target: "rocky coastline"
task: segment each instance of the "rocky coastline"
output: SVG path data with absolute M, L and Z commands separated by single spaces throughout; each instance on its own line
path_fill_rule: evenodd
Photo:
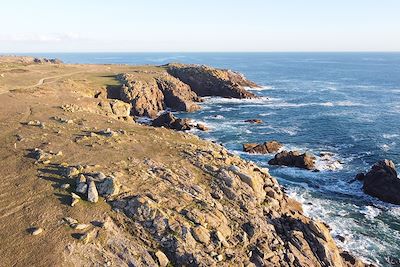
M 10 90 L 0 95 L 0 102 L 5 103 L 0 110 L 0 118 L 5 135 L 0 141 L 4 148 L 1 166 L 8 173 L 1 189 L 14 195 L 0 196 L 5 208 L 0 218 L 2 247 L 1 256 L 5 265 L 24 266 L 28 264 L 62 266 L 312 266 L 369 266 L 337 246 L 325 223 L 308 218 L 304 215 L 300 204 L 286 195 L 284 190 L 266 168 L 262 168 L 231 153 L 221 146 L 198 138 L 193 134 L 182 132 L 193 127 L 187 120 L 177 118 L 166 110 L 191 112 L 201 108 L 197 104 L 205 95 L 235 98 L 255 98 L 244 88 L 258 86 L 236 72 L 195 65 L 172 64 L 156 67 L 145 67 L 65 65 L 58 63 L 44 64 L 32 61 L 25 61 L 18 68 L 37 74 L 37 70 L 52 72 L 57 64 L 64 71 L 55 82 Z M 278 142 L 248 145 L 249 151 L 275 153 L 282 147 Z M 134 123 L 138 115 L 152 118 L 154 127 Z M 115 80 L 106 80 L 106 71 L 119 83 L 109 86 Z M 5 72 L 14 82 L 19 74 Z M 308 168 L 309 160 L 301 161 Z M 9 68 L 0 64 L 0 70 Z M 23 256 L 27 251 L 32 257 Z M 99 79 L 103 79 L 99 88 Z

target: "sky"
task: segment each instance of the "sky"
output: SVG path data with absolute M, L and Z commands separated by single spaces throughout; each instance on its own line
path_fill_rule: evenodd
M 0 0 L 0 52 L 5 53 L 42 52 L 173 52 L 248 51 L 252 52 L 269 51 L 400 51 L 400 0 L 200 0 L 37 0 Z

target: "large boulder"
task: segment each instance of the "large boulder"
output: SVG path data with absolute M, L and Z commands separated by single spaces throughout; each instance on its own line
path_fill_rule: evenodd
M 162 114 L 158 117 L 152 121 L 152 126 L 159 127 L 164 127 L 177 130 L 180 131 L 190 130 L 191 128 L 187 119 L 183 119 L 177 118 L 170 112 L 167 112 Z
M 273 153 L 278 152 L 281 147 L 282 149 L 283 145 L 282 144 L 274 140 L 272 141 L 266 142 L 262 144 L 251 143 L 247 143 L 243 144 L 243 151 L 250 153 L 258 153 L 262 154 Z
M 364 175 L 360 174 L 357 175 L 357 179 L 362 180 L 364 184 L 363 183 L 363 188 L 364 192 L 370 195 L 378 198 L 383 201 L 391 203 L 400 205 L 400 179 L 397 175 L 395 164 L 390 160 L 385 159 L 376 163 L 372 166 L 371 170 Z
M 305 153 L 301 153 L 297 151 L 283 151 L 275 155 L 275 157 L 268 162 L 271 165 L 282 165 L 292 167 L 296 167 L 310 170 L 314 170 L 315 168 L 315 161 L 316 157 L 311 154 Z

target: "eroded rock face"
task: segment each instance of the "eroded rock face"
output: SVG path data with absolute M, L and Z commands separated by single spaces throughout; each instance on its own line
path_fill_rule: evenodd
M 276 141 L 270 141 L 262 144 L 249 143 L 243 144 L 243 151 L 250 153 L 257 153 L 264 154 L 278 152 L 281 147 L 282 149 L 283 145 L 282 144 Z
M 378 198 L 383 201 L 391 203 L 400 205 L 400 179 L 397 175 L 395 164 L 390 160 L 385 159 L 374 164 L 369 172 L 364 175 L 357 175 L 359 180 L 363 180 L 363 188 L 364 192 L 370 195 Z
M 160 115 L 160 116 L 153 120 L 152 125 L 152 126 L 159 127 L 164 127 L 177 130 L 180 131 L 190 130 L 191 126 L 190 128 L 189 122 L 187 119 L 183 119 L 177 118 L 170 112 L 167 112 Z
M 158 87 L 157 83 L 155 79 L 143 80 L 130 79 L 131 75 L 126 74 L 122 75 L 121 74 L 119 79 L 123 82 L 120 92 L 120 97 L 123 101 L 131 104 L 131 115 L 142 116 L 155 117 L 158 113 L 166 108 L 164 101 L 164 96 Z
M 164 66 L 171 75 L 179 79 L 190 86 L 190 87 L 198 96 L 218 96 L 230 98 L 255 98 L 255 95 L 245 90 L 244 87 L 258 87 L 258 85 L 248 80 L 242 74 L 228 70 L 217 69 L 202 65 L 169 64 Z
M 169 108 L 175 111 L 182 111 L 191 112 L 199 109 L 200 108 L 195 102 L 200 101 L 200 98 L 192 91 L 190 87 L 174 77 L 166 73 L 152 76 L 145 79 L 138 79 L 137 76 L 130 74 L 122 74 L 117 77 L 123 84 L 120 90 L 120 99 L 131 104 L 132 108 L 131 115 L 142 116 L 155 117 L 159 112 Z
M 292 167 L 296 167 L 310 170 L 314 170 L 315 168 L 315 159 L 316 159 L 313 155 L 306 153 L 301 153 L 297 151 L 283 151 L 275 155 L 275 157 L 268 162 L 271 165 L 282 165 Z
M 177 111 L 181 111 L 192 112 L 200 109 L 200 107 L 193 102 L 199 102 L 200 100 L 196 93 L 194 93 L 188 85 L 182 82 L 178 79 L 170 75 L 164 75 L 156 79 L 159 88 L 162 92 L 164 96 L 164 100 L 165 106 L 173 110 Z

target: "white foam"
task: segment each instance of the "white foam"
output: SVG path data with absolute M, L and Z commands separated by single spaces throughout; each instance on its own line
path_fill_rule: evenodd
M 255 88 L 247 87 L 244 89 L 251 91 L 260 91 L 269 90 L 273 89 L 273 86 L 270 86 L 266 85 L 268 86 L 263 86 Z
M 383 134 L 383 138 L 388 139 L 392 139 L 400 136 L 398 135 L 400 134 Z
M 375 207 L 371 206 L 364 206 L 360 211 L 361 213 L 365 215 L 366 218 L 371 220 L 378 216 L 381 212 L 381 210 Z

